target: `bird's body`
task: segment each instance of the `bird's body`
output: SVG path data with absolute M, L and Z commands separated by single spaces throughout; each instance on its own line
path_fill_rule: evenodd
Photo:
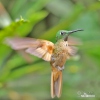
M 63 40 L 59 40 L 59 41 L 55 43 L 53 52 L 51 58 L 51 65 L 52 63 L 54 67 L 55 65 L 56 69 L 58 65 L 61 69 L 65 63 L 68 56 L 68 47 L 67 49 L 68 42 L 67 42 Z
M 8 43 L 12 48 L 16 50 L 20 50 L 22 49 L 26 51 L 28 53 L 36 56 L 43 59 L 43 60 L 48 61 L 50 62 L 51 68 L 51 97 L 54 98 L 55 96 L 59 97 L 61 96 L 62 84 L 62 71 L 64 68 L 64 64 L 65 66 L 66 61 L 71 55 L 75 54 L 76 50 L 71 42 L 67 41 L 69 34 L 74 33 L 72 32 L 82 31 L 80 30 L 68 31 L 62 30 L 58 32 L 56 36 L 57 40 L 57 42 L 55 44 L 49 41 L 45 40 L 29 38 L 9 38 L 5 41 L 7 41 L 7 45 Z
M 52 98 L 56 95 L 58 97 L 60 97 L 61 93 L 62 83 L 62 70 L 64 69 L 64 65 L 67 59 L 68 55 L 68 49 L 67 48 L 68 42 L 65 41 L 61 39 L 55 43 L 53 52 L 51 57 L 51 61 L 50 62 L 52 70 L 51 75 L 51 94 Z

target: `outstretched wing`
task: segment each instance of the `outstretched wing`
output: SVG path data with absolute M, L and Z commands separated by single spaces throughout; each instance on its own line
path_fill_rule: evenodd
M 68 53 L 69 57 L 72 56 L 73 56 L 77 53 L 78 49 L 77 47 L 73 46 L 69 46 L 68 49 Z
M 80 39 L 78 38 L 69 36 L 68 38 L 68 42 L 69 46 L 83 45 L 82 44 L 82 43 Z
M 78 50 L 78 48 L 74 46 L 81 45 L 82 44 L 81 40 L 78 38 L 73 37 L 69 37 L 68 39 L 68 43 L 69 47 L 68 45 L 68 51 L 69 57 L 75 55 Z
M 26 52 L 30 54 L 34 55 L 45 60 L 46 61 L 50 61 L 52 52 L 53 52 L 54 46 L 54 44 L 52 42 L 45 40 L 30 38 L 7 38 L 6 41 L 7 44 L 11 46 L 14 50 L 19 50 L 24 49 L 25 51 Z

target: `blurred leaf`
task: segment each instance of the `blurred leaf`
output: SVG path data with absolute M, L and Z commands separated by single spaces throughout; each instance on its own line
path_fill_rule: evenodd
M 11 11 L 12 17 L 13 15 L 15 19 L 16 17 L 17 15 L 17 17 L 21 15 L 25 17 L 25 18 L 29 18 L 27 17 L 30 16 L 32 14 L 36 15 L 35 14 L 35 12 L 39 11 L 40 10 L 45 6 L 48 1 L 51 1 L 49 0 L 36 0 L 38 1 L 34 0 L 23 0 L 25 1 L 21 0 L 23 1 L 17 0 L 16 0 L 13 6 L 11 7 L 14 9 L 10 9 Z M 24 6 L 25 6 L 25 7 L 24 8 Z
M 47 9 L 48 9 L 51 13 L 59 17 L 66 17 L 66 16 L 70 16 L 70 14 L 72 14 L 74 6 L 73 7 L 71 1 L 68 1 L 68 0 L 62 0 L 62 1 L 61 0 L 55 0 L 50 2 L 50 3 L 48 3 L 46 6 Z M 71 6 L 71 7 L 70 7 Z M 69 9 L 70 8 L 70 9 Z
M 83 8 L 81 6 L 80 9 L 77 9 L 77 5 L 76 8 L 73 12 L 75 12 L 68 18 L 67 18 L 61 22 L 59 23 L 57 23 L 59 24 L 55 26 L 43 34 L 40 38 L 48 39 L 48 40 L 52 39 L 53 41 L 53 37 L 55 37 L 57 31 L 59 30 L 68 29 L 72 23 L 78 19 L 82 12 Z
M 100 1 L 98 0 L 97 2 L 90 5 L 88 9 L 93 11 L 96 10 L 100 9 Z
M 19 20 L 15 22 L 12 22 L 11 24 L 2 30 L 0 32 L 0 43 L 5 37 L 14 35 L 18 27 L 19 27 L 23 24 L 28 22 L 22 19 Z
M 8 13 L 0 1 L 0 26 L 1 28 L 7 26 L 11 23 L 11 19 Z
M 25 35 L 29 34 L 29 31 L 30 33 L 32 29 L 36 23 L 37 23 L 46 17 L 48 14 L 46 11 L 43 11 L 39 12 L 31 14 L 31 16 L 29 16 L 29 23 L 25 24 L 20 27 L 19 28 L 17 31 L 17 32 L 19 35 L 20 36 L 27 36 Z M 24 30 L 23 31 L 23 29 L 24 29 Z
M 27 66 L 27 64 L 22 67 L 21 66 L 18 68 L 13 69 L 9 69 L 9 65 L 8 68 L 4 69 L 5 70 L 2 70 L 6 72 L 0 76 L 2 76 L 0 79 L 1 82 L 4 82 L 9 80 L 10 78 L 10 80 L 18 78 L 26 74 L 34 72 L 34 73 L 38 71 L 38 73 L 40 69 L 40 71 L 43 70 L 43 66 L 47 65 L 45 63 L 41 63 L 41 66 L 40 63 L 36 63 L 36 64 L 35 66 L 35 62 L 40 62 L 41 60 L 40 61 L 36 61 L 32 64 L 30 65 L 28 64 Z M 5 75 L 5 73 L 6 73 L 6 74 Z

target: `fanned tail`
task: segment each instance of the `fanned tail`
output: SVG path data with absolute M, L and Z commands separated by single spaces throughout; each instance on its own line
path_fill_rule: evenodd
M 58 98 L 61 96 L 62 86 L 62 71 L 57 71 L 59 70 L 53 71 L 52 69 L 51 76 L 51 96 L 53 99 L 56 95 Z

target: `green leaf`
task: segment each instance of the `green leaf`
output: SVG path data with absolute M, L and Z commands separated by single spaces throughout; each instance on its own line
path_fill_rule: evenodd
M 25 35 L 29 34 L 29 31 L 30 33 L 32 29 L 36 23 L 37 23 L 46 17 L 48 14 L 46 11 L 40 11 L 42 12 L 37 12 L 30 15 L 32 16 L 29 16 L 29 22 L 27 24 L 23 24 L 22 26 L 18 28 L 17 32 L 19 36 L 27 36 Z
M 16 31 L 18 28 L 19 27 L 23 24 L 27 23 L 29 21 L 27 21 L 23 19 L 20 19 L 16 21 L 11 23 L 10 25 L 6 27 L 2 30 L 0 32 L 0 44 L 5 37 L 14 35 L 16 32 Z

